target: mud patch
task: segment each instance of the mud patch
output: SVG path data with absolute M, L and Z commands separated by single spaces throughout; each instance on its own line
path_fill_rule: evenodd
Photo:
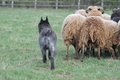
M 51 66 L 47 66 L 45 67 L 41 67 L 40 70 L 51 70 L 50 67 Z M 56 66 L 54 70 L 58 69 Z
M 110 77 L 112 78 L 102 79 L 97 79 L 100 80 L 120 80 L 120 77 Z
M 46 66 L 48 67 L 41 67 L 40 70 L 50 70 L 50 67 Z
M 76 62 L 80 62 L 80 59 L 63 59 L 63 61 L 71 61 Z
M 26 49 L 24 50 L 20 50 L 20 52 L 30 52 L 32 50 Z
M 53 76 L 61 78 L 64 77 L 69 77 L 71 75 L 69 74 L 57 74 Z

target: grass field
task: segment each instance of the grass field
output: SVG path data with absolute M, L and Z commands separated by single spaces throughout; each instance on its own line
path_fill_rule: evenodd
M 111 59 L 113 58 L 107 58 L 101 57 L 101 60 L 98 60 L 97 57 L 85 57 L 84 62 L 80 62 L 80 60 L 75 60 L 74 57 L 75 57 L 74 50 L 72 46 L 70 48 L 69 55 L 69 59 L 68 61 L 64 61 L 66 48 L 62 42 L 61 31 L 62 22 L 66 16 L 74 12 L 75 10 L 64 9 L 64 10 L 58 9 L 60 10 L 50 9 L 18 9 L 0 8 L 0 80 L 120 80 L 120 61 L 116 59 L 116 60 Z M 50 66 L 49 59 L 46 64 L 42 63 L 42 55 L 39 48 L 38 41 L 38 35 L 39 37 L 38 28 L 38 24 L 40 20 L 41 16 L 45 19 L 47 15 L 51 24 L 51 25 L 56 32 L 57 36 L 57 54 L 55 57 L 55 70 L 51 71 L 49 67 Z M 111 14 L 111 13 L 110 9 L 105 13 Z

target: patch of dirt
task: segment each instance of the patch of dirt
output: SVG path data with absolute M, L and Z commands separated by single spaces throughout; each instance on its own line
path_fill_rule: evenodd
M 40 70 L 50 70 L 50 67 L 46 66 L 48 67 L 41 67 Z
M 41 67 L 40 70 L 50 70 L 50 66 L 45 66 L 47 67 Z M 56 66 L 55 69 L 58 69 Z
M 4 52 L 4 54 L 10 54 L 8 52 Z
M 97 79 L 100 80 L 117 80 L 115 79 L 120 80 L 120 77 L 110 77 L 112 78 L 102 79 Z
M 69 77 L 71 75 L 69 74 L 57 74 L 53 76 L 61 78 L 64 77 Z
M 32 50 L 26 49 L 24 50 L 20 50 L 20 52 L 30 52 Z
M 80 59 L 67 59 L 69 60 L 63 59 L 63 61 L 71 61 L 76 62 L 80 62 Z

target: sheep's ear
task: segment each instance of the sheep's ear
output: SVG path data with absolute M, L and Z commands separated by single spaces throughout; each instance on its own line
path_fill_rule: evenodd
M 43 22 L 42 16 L 40 22 Z
M 86 10 L 86 13 L 88 13 L 88 11 L 91 11 L 93 6 L 89 6 Z
M 88 9 L 91 11 L 93 8 L 93 6 L 89 6 Z
M 103 15 L 104 13 L 104 9 L 101 7 L 99 7 L 98 10 L 100 11 L 101 9 Z
M 89 8 L 87 10 L 86 8 L 86 13 L 87 13 L 93 9 Z
M 114 12 L 118 9 L 114 9 L 112 11 Z
M 98 12 L 99 11 L 102 9 L 98 8 Z
M 89 8 L 90 11 L 93 9 Z
M 86 13 L 88 13 L 88 10 L 86 10 Z

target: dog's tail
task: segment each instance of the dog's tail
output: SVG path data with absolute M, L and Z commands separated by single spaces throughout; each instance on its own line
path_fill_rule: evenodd
M 50 36 L 52 33 L 53 32 L 51 28 L 44 28 L 41 33 L 42 36 Z

